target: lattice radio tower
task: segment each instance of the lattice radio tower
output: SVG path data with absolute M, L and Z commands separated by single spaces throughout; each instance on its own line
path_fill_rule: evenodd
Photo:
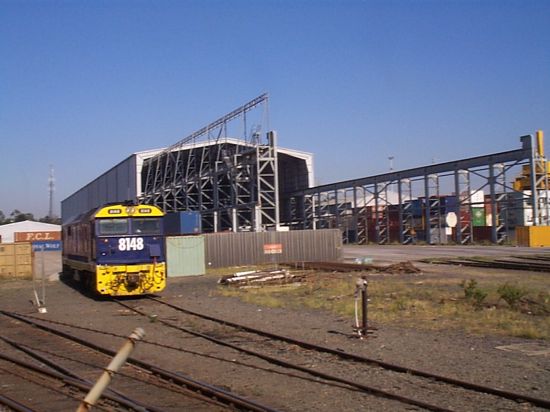
M 53 200 L 55 188 L 55 184 L 54 173 L 53 165 L 50 165 L 49 178 L 48 177 L 49 197 L 49 210 L 48 215 L 49 219 L 54 217 L 53 208 Z

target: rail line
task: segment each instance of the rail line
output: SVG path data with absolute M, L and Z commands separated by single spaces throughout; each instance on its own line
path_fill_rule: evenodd
M 465 266 L 509 270 L 516 270 L 538 272 L 550 272 L 550 255 L 535 255 L 531 256 L 527 255 L 517 255 L 515 256 L 510 256 L 506 259 L 502 258 L 470 257 L 438 258 L 433 258 L 421 259 L 420 262 L 432 264 L 441 264 Z
M 397 401 L 402 403 L 425 408 L 423 409 L 439 412 L 451 412 L 452 410 L 409 397 L 400 395 L 354 381 L 326 373 L 302 366 L 252 350 L 244 348 L 203 333 L 194 331 L 190 329 L 178 326 L 166 321 L 157 318 L 157 321 L 167 326 L 207 340 L 216 344 L 230 348 L 264 360 L 277 365 L 307 373 L 316 377 L 340 383 L 376 396 Z M 120 305 L 143 316 L 149 317 L 146 313 L 130 306 L 116 299 L 113 301 Z
M 200 398 L 204 402 L 213 403 L 221 407 L 235 409 L 244 411 L 263 412 L 276 412 L 275 409 L 247 399 L 230 392 L 185 376 L 181 374 L 172 372 L 133 358 L 129 358 L 127 363 L 136 367 L 143 369 L 162 380 L 167 386 L 176 385 L 181 389 L 193 392 L 195 398 Z M 23 315 L 5 311 L 0 311 L 1 314 L 33 326 L 40 329 L 109 356 L 113 356 L 115 352 L 80 338 L 54 328 L 51 328 L 40 323 L 32 320 Z M 48 372 L 73 385 L 80 385 L 84 387 L 89 384 L 64 374 L 58 371 L 48 371 Z M 160 409 L 148 406 L 143 406 L 134 401 L 132 410 L 145 411 L 143 410 L 160 411 Z M 125 399 L 117 395 L 108 395 L 115 398 L 116 401 Z M 7 355 L 0 354 L 0 358 L 5 358 Z M 45 370 L 39 367 L 40 371 Z M 4 359 L 10 361 L 10 359 Z
M 0 405 L 4 405 L 17 412 L 35 412 L 34 410 L 20 402 L 13 399 L 7 396 L 0 394 Z
M 82 393 L 82 397 L 90 390 L 93 385 L 58 372 L 45 369 L 17 358 L 1 353 L 0 354 L 0 359 L 6 361 L 23 368 L 28 371 L 31 371 L 37 374 L 43 375 L 51 379 L 59 381 L 63 384 L 76 389 Z M 141 407 L 136 403 L 131 401 L 127 398 L 120 397 L 106 392 L 103 397 L 111 402 L 130 410 L 140 411 L 141 412 L 146 410 L 145 408 Z M 72 397 L 77 400 L 76 397 L 69 395 L 69 390 L 60 390 L 58 389 L 55 391 L 63 393 L 68 397 Z M 100 403 L 98 407 L 103 407 Z
M 515 401 L 527 402 L 539 407 L 550 409 L 550 400 L 531 396 L 519 393 L 481 385 L 454 378 L 386 362 L 371 358 L 350 353 L 344 352 L 340 350 L 304 341 L 248 326 L 212 316 L 196 312 L 161 300 L 155 297 L 148 296 L 149 299 L 183 313 L 255 334 L 277 340 L 296 345 L 306 349 L 335 355 L 341 358 L 378 366 L 384 369 L 406 374 L 430 379 L 480 393 L 484 393 Z M 127 304 L 126 307 L 130 308 Z M 174 326 L 168 323 L 172 327 Z
M 252 332 L 259 332 L 258 334 L 274 339 L 282 338 L 290 343 L 307 348 L 320 348 L 319 352 L 327 352 L 349 359 L 359 359 L 363 362 L 381 365 L 392 365 L 376 360 L 366 358 L 352 354 L 306 342 L 302 342 L 292 338 L 289 338 L 268 332 L 259 330 L 242 325 L 195 312 L 176 306 L 180 310 L 196 316 L 202 317 L 207 320 L 213 321 L 227 326 L 231 326 L 239 329 L 248 330 Z M 534 398 L 519 394 L 514 394 L 510 392 L 505 392 L 513 395 L 507 398 L 520 402 L 529 402 L 534 405 L 547 408 L 550 403 L 546 400 L 539 402 Z M 120 337 L 122 337 L 113 333 L 100 331 L 86 327 L 69 324 L 52 320 L 39 319 L 40 322 L 48 322 L 74 328 Z M 336 376 L 336 381 L 361 391 L 369 393 L 373 393 L 370 389 L 378 390 L 375 388 L 371 388 L 364 385 L 356 386 L 357 382 L 353 382 L 348 380 L 343 380 L 337 377 Z M 429 410 L 450 410 L 424 402 L 422 406 L 417 404 L 416 400 L 413 399 L 412 402 L 419 406 Z M 31 324 L 36 324 L 35 322 L 29 321 L 25 317 L 33 318 L 32 315 L 21 315 L 13 314 L 20 320 L 24 321 Z M 264 359 L 281 366 L 286 367 L 283 362 L 280 362 L 280 359 L 275 359 L 271 360 L 263 355 L 259 354 Z M 318 374 L 314 370 L 313 372 L 313 376 L 322 377 L 327 380 L 331 380 L 335 377 L 327 374 L 323 377 L 322 374 Z M 397 366 L 396 371 L 402 372 L 409 374 L 414 371 L 410 369 L 401 367 Z M 128 305 L 125 307 L 143 316 L 150 316 L 142 311 L 136 311 Z M 179 375 L 170 375 L 169 373 L 165 375 L 166 379 L 174 378 L 178 383 Z M 290 366 L 293 368 L 309 374 L 312 371 L 307 368 L 302 369 Z M 191 353 L 191 351 L 184 350 L 176 347 L 167 346 L 166 347 L 171 349 L 180 350 Z M 411 404 L 409 397 L 403 397 L 403 403 Z M 196 353 L 197 355 L 210 357 L 215 359 L 219 358 L 199 353 Z M 398 400 L 391 392 L 389 395 L 389 399 Z M 152 342 L 143 342 L 162 346 L 166 346 L 165 345 Z M 175 327 L 185 332 L 189 332 L 184 328 Z M 385 397 L 385 393 L 381 392 L 378 396 Z M 224 346 L 232 345 L 226 342 L 223 342 Z M 170 305 L 172 304 L 160 301 L 160 303 Z M 271 372 L 281 373 L 273 370 L 266 369 Z M 427 374 L 428 378 L 436 375 Z M 156 318 L 156 323 L 162 320 L 157 318 Z M 243 348 L 235 347 L 236 351 Z M 238 362 L 244 366 L 251 366 L 245 364 Z M 53 329 L 57 333 L 64 333 Z M 170 327 L 174 327 L 175 326 L 168 323 Z M 36 325 L 40 327 L 44 326 L 40 324 Z M 200 333 L 196 336 L 202 337 Z M 210 336 L 206 335 L 209 338 L 215 339 Z M 2 310 L 0 313 L 6 314 Z M 257 409 L 248 409 L 252 411 Z M 158 299 L 152 298 L 153 301 Z M 252 350 L 249 354 L 253 354 Z

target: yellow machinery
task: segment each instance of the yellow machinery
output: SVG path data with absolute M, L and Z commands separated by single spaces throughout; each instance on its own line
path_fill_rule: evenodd
M 540 181 L 537 188 L 539 190 L 548 190 L 548 181 L 550 178 L 550 162 L 546 161 L 544 154 L 544 139 L 543 130 L 536 131 L 537 150 L 536 155 L 537 160 L 535 164 L 536 181 Z M 531 165 L 523 165 L 521 174 L 517 177 L 513 183 L 513 189 L 517 191 L 532 190 Z

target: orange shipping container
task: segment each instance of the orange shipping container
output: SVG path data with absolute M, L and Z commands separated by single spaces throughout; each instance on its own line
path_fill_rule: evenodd
M 14 234 L 15 238 L 15 242 L 27 242 L 42 241 L 57 240 L 61 240 L 61 231 L 44 231 L 42 232 L 15 232 Z

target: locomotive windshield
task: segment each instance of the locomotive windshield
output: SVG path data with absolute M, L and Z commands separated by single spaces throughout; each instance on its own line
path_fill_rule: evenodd
M 121 235 L 128 234 L 129 228 L 129 224 L 128 219 L 123 219 L 117 218 L 119 219 L 102 219 L 98 220 L 98 235 Z
M 132 221 L 132 233 L 134 234 L 153 235 L 157 235 L 161 234 L 161 220 L 157 218 L 133 218 Z

